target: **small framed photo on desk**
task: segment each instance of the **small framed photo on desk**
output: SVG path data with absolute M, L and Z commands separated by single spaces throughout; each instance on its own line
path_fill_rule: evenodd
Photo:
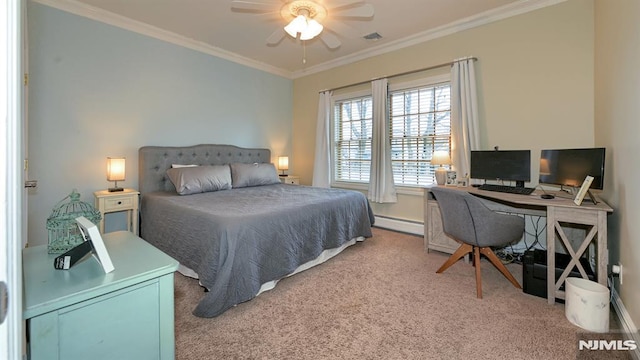
M 458 186 L 457 181 L 457 172 L 455 171 L 447 171 L 446 174 L 446 180 L 445 185 L 448 186 Z

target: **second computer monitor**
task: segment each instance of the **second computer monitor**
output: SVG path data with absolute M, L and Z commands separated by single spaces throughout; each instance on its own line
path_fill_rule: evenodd
M 578 149 L 550 149 L 541 151 L 539 183 L 561 185 L 561 186 L 580 187 L 587 175 L 595 177 L 589 188 L 601 190 L 603 189 L 605 166 L 605 148 L 580 148 Z
M 531 154 L 530 150 L 493 150 L 489 151 L 471 151 L 470 164 L 470 177 L 473 179 L 511 181 L 516 181 L 516 186 L 524 187 L 524 183 L 530 181 L 531 175 Z

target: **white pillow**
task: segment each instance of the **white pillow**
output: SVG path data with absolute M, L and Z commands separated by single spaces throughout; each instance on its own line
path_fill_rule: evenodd
M 196 167 L 200 165 L 192 164 L 172 164 L 171 168 L 175 168 L 192 167 Z

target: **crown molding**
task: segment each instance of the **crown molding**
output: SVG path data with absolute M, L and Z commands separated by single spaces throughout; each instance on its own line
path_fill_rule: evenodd
M 172 32 L 119 15 L 73 0 L 32 0 L 34 2 L 97 21 L 154 38 L 170 43 L 224 59 L 236 63 L 280 76 L 291 79 L 292 73 L 286 70 L 242 56 L 237 54 Z
M 448 24 L 401 39 L 335 59 L 303 70 L 293 72 L 292 76 L 294 79 L 320 72 L 366 59 L 372 57 L 380 55 L 449 35 L 511 17 L 567 1 L 568 0 L 523 0 L 518 2 L 513 3 Z
M 293 72 L 251 59 L 223 49 L 153 26 L 73 0 L 32 0 L 32 1 L 67 12 L 154 38 L 253 68 L 290 79 L 306 76 L 380 55 L 480 26 L 566 1 L 567 0 L 522 0 L 424 32 L 345 56 L 302 70 Z

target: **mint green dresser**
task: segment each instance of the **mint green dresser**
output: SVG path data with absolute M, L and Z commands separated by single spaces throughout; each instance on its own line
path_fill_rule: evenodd
M 55 270 L 53 266 L 55 254 L 47 254 L 47 245 L 23 249 L 24 298 L 23 317 L 27 321 L 29 354 L 31 360 L 48 359 L 72 360 L 175 359 L 174 320 L 174 272 L 177 268 L 178 262 L 130 232 L 120 231 L 102 235 L 115 269 L 112 273 L 105 274 L 95 258 L 88 256 L 68 270 Z

